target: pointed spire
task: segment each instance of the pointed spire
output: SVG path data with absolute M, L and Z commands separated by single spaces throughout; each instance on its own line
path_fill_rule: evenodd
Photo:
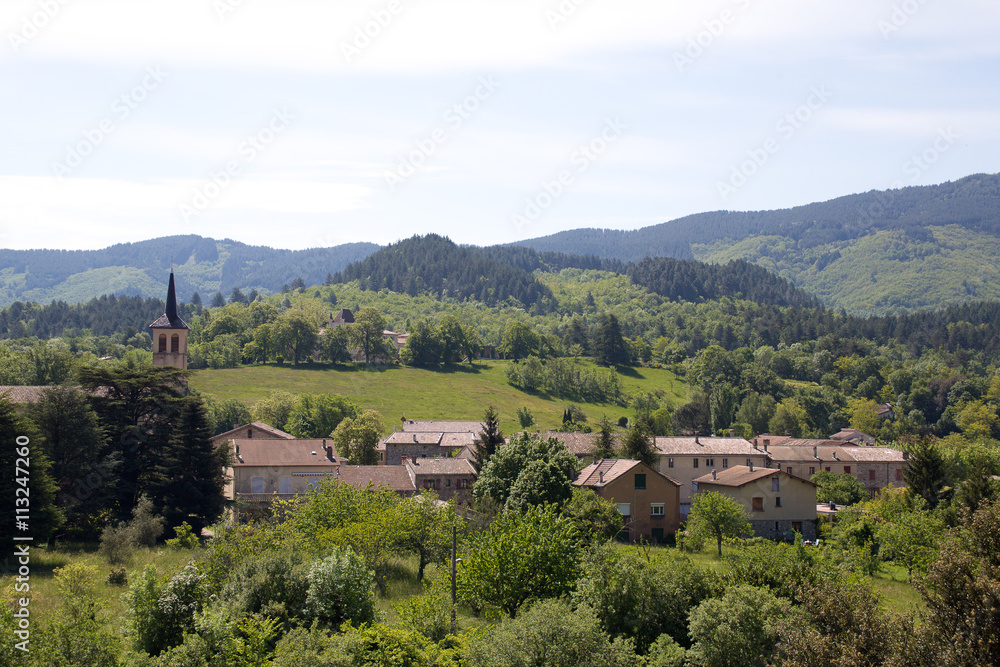
M 175 283 L 172 269 L 169 278 L 169 279 L 165 313 L 168 319 L 172 322 L 178 318 L 176 297 L 175 292 Z

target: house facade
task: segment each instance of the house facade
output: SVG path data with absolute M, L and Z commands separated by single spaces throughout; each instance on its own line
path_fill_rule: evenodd
M 237 513 L 267 510 L 274 500 L 292 498 L 307 491 L 324 480 L 335 477 L 343 461 L 336 456 L 331 440 L 297 440 L 252 438 L 248 439 L 229 439 L 229 445 L 232 454 L 231 465 L 227 470 L 226 498 L 234 502 Z
M 281 430 L 259 421 L 255 421 L 248 424 L 236 427 L 228 431 L 213 436 L 210 440 L 213 444 L 217 446 L 222 443 L 235 439 L 241 440 L 248 439 L 269 440 L 295 440 L 294 436 Z
M 736 437 L 694 437 L 655 437 L 655 445 L 659 455 L 659 471 L 680 483 L 680 512 L 683 518 L 689 513 L 692 494 L 697 491 L 693 481 L 715 468 L 724 470 L 739 465 L 761 467 L 766 467 L 767 455 L 745 439 Z
M 459 505 L 472 505 L 472 486 L 476 477 L 475 469 L 469 460 L 462 458 L 447 458 L 441 459 L 423 458 L 414 460 L 406 459 L 401 465 L 407 469 L 418 491 L 431 490 L 436 492 L 440 500 L 448 501 L 454 499 Z
M 880 490 L 891 484 L 897 488 L 905 486 L 905 471 L 909 457 L 902 451 L 887 447 L 851 445 L 838 440 L 785 439 L 778 445 L 764 444 L 764 450 L 768 455 L 771 467 L 778 467 L 788 473 L 807 479 L 817 472 L 823 471 L 839 474 L 852 474 L 868 491 L 873 498 Z
M 474 445 L 476 438 L 473 433 L 463 432 L 452 433 L 434 432 L 408 432 L 396 431 L 388 437 L 379 442 L 378 449 L 380 456 L 380 462 L 386 465 L 401 465 L 404 459 L 414 460 L 424 458 L 445 458 L 454 457 L 465 447 Z
M 752 466 L 736 466 L 723 470 L 714 470 L 696 479 L 699 492 L 715 491 L 731 498 L 746 508 L 755 536 L 780 539 L 789 537 L 797 531 L 804 539 L 815 540 L 817 519 L 816 484 L 778 469 Z
M 663 543 L 668 536 L 676 532 L 680 523 L 680 483 L 640 461 L 623 459 L 601 459 L 583 469 L 572 483 L 576 487 L 589 488 L 603 498 L 616 504 L 626 523 L 622 537 L 634 542 L 642 537 L 655 543 Z

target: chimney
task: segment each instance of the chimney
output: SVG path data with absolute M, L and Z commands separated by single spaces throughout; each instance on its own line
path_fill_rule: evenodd
M 416 443 L 418 441 L 417 436 L 416 434 L 413 434 L 413 442 Z
M 749 472 L 753 472 L 754 470 L 753 464 L 751 459 L 751 461 L 749 467 Z
M 599 483 L 602 483 L 603 485 L 604 479 L 604 473 L 603 471 L 599 471 Z
M 712 478 L 713 480 L 717 480 L 717 472 L 714 468 L 712 471 Z
M 729 437 L 731 438 L 735 437 L 735 429 L 731 428 L 729 430 Z
M 698 434 L 695 434 L 694 440 L 695 442 L 695 444 L 700 444 Z
M 829 504 L 829 506 L 830 510 L 835 511 L 836 511 L 836 503 L 833 501 L 832 500 Z
M 401 459 L 401 465 L 407 465 L 408 461 L 408 457 L 406 456 L 402 456 Z
M 818 448 L 817 446 L 813 446 L 813 456 L 814 458 L 818 458 Z
M 235 447 L 235 453 L 237 457 L 238 457 L 240 453 L 240 449 L 238 444 L 236 444 Z
M 767 447 L 769 446 L 770 442 L 770 440 L 768 439 L 764 439 L 763 442 L 765 451 L 767 451 Z

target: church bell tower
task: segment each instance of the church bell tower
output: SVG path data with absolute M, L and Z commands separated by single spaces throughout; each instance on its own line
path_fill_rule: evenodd
M 190 328 L 178 315 L 173 271 L 170 272 L 165 313 L 149 326 L 153 341 L 153 365 L 160 367 L 172 367 L 187 369 L 187 339 Z

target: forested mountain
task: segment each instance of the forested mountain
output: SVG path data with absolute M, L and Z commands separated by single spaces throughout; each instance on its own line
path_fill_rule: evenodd
M 980 299 L 1000 299 L 1000 174 L 981 174 L 942 184 L 863 193 L 788 209 L 746 212 L 720 211 L 698 214 L 634 231 L 579 229 L 517 243 L 541 251 L 556 251 L 636 262 L 649 255 L 722 263 L 742 258 L 778 273 L 827 304 L 859 314 L 891 313 L 933 308 Z
M 165 292 L 166 276 L 171 266 L 175 267 L 177 290 L 184 301 L 196 290 L 203 296 L 219 291 L 228 294 L 235 287 L 275 292 L 299 277 L 307 284 L 322 283 L 327 275 L 378 250 L 377 244 L 355 243 L 333 247 L 295 251 L 248 245 L 228 239 L 220 241 L 195 235 L 165 237 L 134 243 L 117 244 L 101 250 L 0 250 L 0 307 L 16 301 L 50 302 L 55 299 L 77 304 L 107 294 L 163 298 Z
M 416 236 L 385 247 L 361 261 L 352 263 L 334 277 L 336 283 L 357 280 L 363 290 L 389 290 L 413 295 L 428 293 L 437 298 L 473 299 L 492 306 L 513 298 L 528 309 L 533 306 L 544 312 L 552 310 L 554 303 L 551 292 L 525 269 L 513 265 L 518 254 L 469 246 L 460 246 L 445 237 L 431 234 L 425 236 Z M 539 261 L 523 256 L 520 263 L 531 266 Z M 580 260 L 600 264 L 599 260 Z
M 695 302 L 729 297 L 778 306 L 819 307 L 818 300 L 795 287 L 792 283 L 760 267 L 741 260 L 734 260 L 726 264 L 708 264 L 696 261 L 660 257 L 645 259 L 637 265 L 630 265 L 627 272 L 632 282 L 673 301 L 681 300 Z

